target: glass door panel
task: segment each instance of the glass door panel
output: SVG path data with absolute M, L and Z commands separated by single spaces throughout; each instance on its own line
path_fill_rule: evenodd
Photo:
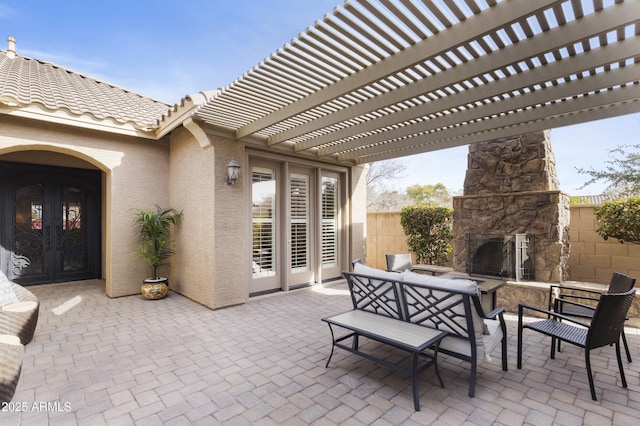
M 252 270 L 253 278 L 250 293 L 265 291 L 280 288 L 278 276 L 278 257 L 276 211 L 277 195 L 276 174 L 275 169 L 264 167 L 254 167 L 252 169 L 252 252 Z
M 291 189 L 290 197 L 291 210 L 290 214 L 291 226 L 290 234 L 291 248 L 291 270 L 293 273 L 298 272 L 305 272 L 309 270 L 309 177 L 305 175 L 292 174 L 290 183 Z
M 56 248 L 59 256 L 57 260 L 62 265 L 61 268 L 65 273 L 82 272 L 88 270 L 88 251 L 86 229 L 83 219 L 86 202 L 86 198 L 85 193 L 81 190 L 72 186 L 66 185 L 62 185 L 61 219 L 60 223 L 56 224 Z
M 339 197 L 339 181 L 338 177 L 328 176 L 322 176 L 321 197 L 322 235 L 322 274 L 323 280 L 334 278 L 341 275 L 339 256 L 340 242 L 340 220 Z
M 12 279 L 23 277 L 43 278 L 46 272 L 45 255 L 45 250 L 49 250 L 51 245 L 51 227 L 43 223 L 43 211 L 45 207 L 44 189 L 42 184 L 30 184 L 16 188 L 14 192 L 14 216 L 12 249 L 10 255 L 8 277 Z
M 290 261 L 290 286 L 294 286 L 313 282 L 313 272 L 311 260 L 311 177 L 310 173 L 300 173 L 292 172 L 289 177 L 289 219 L 290 234 L 289 239 Z

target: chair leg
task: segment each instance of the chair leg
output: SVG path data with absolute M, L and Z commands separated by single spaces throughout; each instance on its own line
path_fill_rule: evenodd
M 590 388 L 592 399 L 592 400 L 596 401 L 597 400 L 595 390 L 591 367 L 590 362 L 590 351 L 587 349 L 585 349 L 585 359 L 588 377 Z
M 620 350 L 620 346 L 619 342 L 616 342 L 615 347 L 616 345 L 616 352 L 619 369 L 623 386 L 623 388 L 627 388 L 627 384 L 626 379 L 623 368 L 622 360 Z
M 621 333 L 621 337 L 623 342 L 626 354 L 627 359 L 630 364 L 632 361 L 632 360 L 625 333 L 623 328 Z
M 522 308 L 523 307 L 519 306 L 518 324 L 517 341 L 517 369 L 521 369 L 522 365 L 522 336 L 523 332 L 522 325 L 523 327 L 522 320 Z

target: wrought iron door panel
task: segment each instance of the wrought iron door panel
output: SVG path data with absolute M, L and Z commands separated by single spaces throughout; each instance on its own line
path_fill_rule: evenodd
M 21 284 L 31 284 L 75 280 L 99 277 L 101 257 L 100 250 L 100 173 L 83 170 L 26 166 L 7 166 L 3 165 L 3 171 L 0 175 L 2 186 L 2 237 L 4 252 L 2 266 L 9 278 Z
M 14 212 L 12 248 L 10 253 L 9 274 L 10 279 L 23 276 L 46 277 L 45 251 L 50 249 L 51 243 L 50 226 L 43 223 L 43 210 L 45 206 L 44 195 L 44 189 L 42 184 L 32 184 L 19 187 L 14 191 Z

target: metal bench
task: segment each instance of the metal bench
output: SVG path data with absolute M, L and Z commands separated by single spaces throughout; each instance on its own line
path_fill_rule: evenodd
M 354 272 L 343 272 L 348 284 L 353 306 L 351 311 L 323 318 L 330 326 L 332 338 L 332 350 L 326 365 L 328 368 L 335 346 L 360 355 L 397 370 L 404 371 L 412 376 L 415 408 L 419 410 L 416 380 L 417 375 L 433 365 L 442 386 L 437 366 L 437 353 L 443 353 L 468 362 L 472 365 L 468 396 L 474 397 L 478 362 L 488 357 L 497 346 L 501 346 L 503 370 L 507 371 L 506 327 L 503 317 L 503 310 L 498 308 L 485 315 L 483 311 L 478 288 L 476 282 L 451 278 L 447 279 L 409 272 L 399 273 L 379 270 L 360 264 L 354 264 Z M 412 354 L 412 367 L 407 370 L 360 351 L 358 339 L 360 335 L 408 351 Z M 341 327 L 350 331 L 346 336 L 336 337 L 332 325 Z M 420 357 L 428 358 L 425 365 L 418 367 L 417 362 Z M 342 342 L 349 338 L 353 339 L 350 347 Z
M 321 319 L 329 324 L 332 337 L 332 346 L 331 353 L 325 367 L 328 367 L 334 352 L 334 347 L 338 347 L 376 362 L 394 370 L 402 372 L 411 376 L 415 411 L 420 411 L 417 381 L 417 376 L 433 365 L 441 386 L 445 387 L 437 369 L 437 357 L 439 342 L 446 336 L 447 332 L 425 327 L 369 312 L 360 310 L 354 310 Z M 407 368 L 387 361 L 359 349 L 358 336 L 363 336 L 385 344 L 391 345 L 412 353 L 411 367 Z M 336 338 L 332 325 L 351 330 L 349 334 Z M 349 338 L 353 339 L 351 346 L 339 343 Z M 420 363 L 420 358 L 426 358 L 426 362 Z M 424 352 L 429 348 L 434 350 L 430 353 Z

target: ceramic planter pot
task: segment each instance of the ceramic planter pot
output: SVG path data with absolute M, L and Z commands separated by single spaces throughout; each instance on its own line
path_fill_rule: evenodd
M 149 300 L 162 299 L 168 294 L 169 290 L 169 284 L 167 278 L 158 278 L 154 279 L 145 279 L 143 284 L 141 288 L 141 292 L 144 298 Z

